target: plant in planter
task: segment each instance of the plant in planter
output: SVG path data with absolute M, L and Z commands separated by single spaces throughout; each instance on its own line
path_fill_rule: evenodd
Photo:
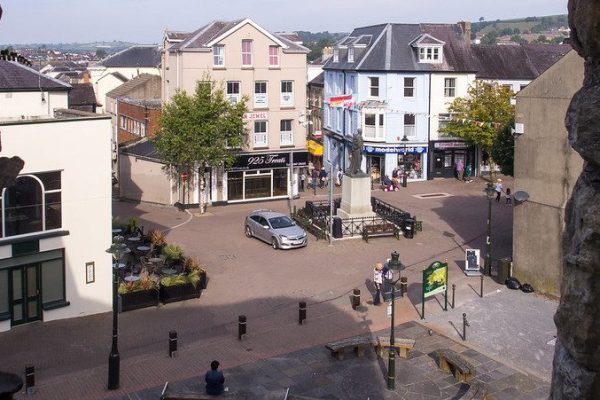
M 144 270 L 140 275 L 140 280 L 133 282 L 121 282 L 118 289 L 118 292 L 121 298 L 121 311 L 126 311 L 158 305 L 158 278 L 154 275 L 149 275 Z
M 163 248 L 166 244 L 166 239 L 162 232 L 156 229 L 153 229 L 148 232 L 148 239 L 150 243 L 151 251 L 153 253 L 161 253 Z
M 128 218 L 127 223 L 126 233 L 130 235 L 136 235 L 140 232 L 139 225 L 137 218 L 133 217 L 129 217 L 131 218 Z
M 165 260 L 168 265 L 172 265 L 181 261 L 183 257 L 183 250 L 179 246 L 171 244 L 167 244 L 162 248 L 162 253 L 165 257 Z
M 199 284 L 201 289 L 205 289 L 207 280 L 206 277 L 206 271 L 194 257 L 185 257 L 183 261 L 184 270 L 188 273 L 188 279 L 192 283 L 196 279 L 195 275 L 199 277 L 199 279 L 195 285 Z
M 162 303 L 167 303 L 184 300 L 195 298 L 199 298 L 202 289 L 200 284 L 201 280 L 201 275 L 199 271 L 195 271 L 188 274 L 179 274 L 171 276 L 165 276 L 160 281 L 160 295 Z

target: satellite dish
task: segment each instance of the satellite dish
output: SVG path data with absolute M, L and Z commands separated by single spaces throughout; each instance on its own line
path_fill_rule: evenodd
M 527 192 L 523 191 L 518 191 L 514 193 L 514 199 L 518 202 L 525 202 L 529 199 L 529 195 Z

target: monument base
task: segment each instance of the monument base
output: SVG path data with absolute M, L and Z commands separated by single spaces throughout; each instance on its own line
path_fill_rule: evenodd
M 371 199 L 371 183 L 369 175 L 355 176 L 343 175 L 342 196 L 340 207 L 337 211 L 337 215 L 343 219 L 365 217 L 372 217 L 376 215 L 372 210 Z

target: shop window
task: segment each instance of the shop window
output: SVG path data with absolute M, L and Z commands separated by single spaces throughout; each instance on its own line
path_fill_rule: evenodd
M 63 258 L 44 262 L 41 263 L 42 283 L 42 302 L 44 307 L 46 307 L 61 303 L 65 301 L 65 288 L 64 265 Z
M 4 188 L 1 193 L 0 200 L 3 212 L 0 219 L 2 237 L 8 237 L 61 228 L 62 223 L 61 190 L 61 171 L 51 172 L 19 176 L 16 180 L 16 184 L 8 188 Z
M 286 168 L 273 169 L 273 196 L 283 196 L 287 195 L 288 189 L 287 187 L 288 183 L 288 169 Z
M 227 172 L 227 194 L 228 200 L 243 200 L 243 171 L 238 171 L 234 172 Z
M 406 154 L 399 154 L 398 159 L 398 164 L 397 171 L 402 171 L 403 169 L 406 171 L 408 179 L 423 179 L 422 162 L 422 153 L 408 153 Z
M 9 314 L 9 302 L 8 295 L 9 291 L 8 278 L 8 270 L 0 270 L 0 320 L 3 319 L 3 315 Z

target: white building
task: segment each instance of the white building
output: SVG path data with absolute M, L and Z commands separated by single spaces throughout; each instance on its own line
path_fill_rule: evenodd
M 0 126 L 1 138 L 0 157 L 4 163 L 13 157 L 19 158 L 25 163 L 12 182 L 4 181 L 0 191 L 0 331 L 5 331 L 16 325 L 40 320 L 46 321 L 92 314 L 111 310 L 111 258 L 105 251 L 111 244 L 111 205 L 110 144 L 111 134 L 109 117 L 75 111 L 67 110 L 69 85 L 45 76 L 14 61 L 0 61 Z M 0 171 L 5 179 L 9 168 Z

